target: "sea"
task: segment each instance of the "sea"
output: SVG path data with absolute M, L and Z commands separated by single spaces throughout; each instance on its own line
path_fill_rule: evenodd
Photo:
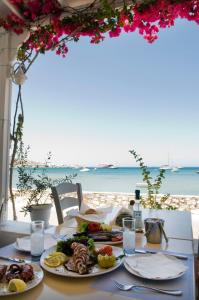
M 53 179 L 61 179 L 66 175 L 70 175 L 74 174 L 78 175 L 73 179 L 73 182 L 81 182 L 83 191 L 102 192 L 116 192 L 133 193 L 136 188 L 136 184 L 143 182 L 140 168 L 134 167 L 121 167 L 113 169 L 109 168 L 100 168 L 88 167 L 88 170 L 83 172 L 79 169 L 59 167 L 54 168 L 48 167 L 45 173 Z M 164 179 L 160 190 L 161 193 L 169 193 L 175 195 L 199 195 L 199 173 L 196 172 L 199 171 L 199 167 L 187 167 L 183 168 L 179 168 L 177 172 L 173 172 L 170 170 L 166 170 Z M 159 167 L 150 167 L 149 170 L 153 179 L 158 175 L 159 171 Z M 14 172 L 13 184 L 16 188 L 18 180 L 18 173 L 16 168 Z M 35 175 L 41 174 L 43 168 L 39 168 L 36 172 Z

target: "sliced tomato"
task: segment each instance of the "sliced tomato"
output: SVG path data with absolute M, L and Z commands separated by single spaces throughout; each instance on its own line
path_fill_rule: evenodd
M 87 228 L 88 232 L 97 232 L 101 230 L 101 225 L 99 223 L 91 222 L 89 223 Z
M 122 241 L 123 239 L 124 238 L 120 235 L 114 237 L 110 240 L 113 242 Z
M 101 248 L 98 250 L 98 254 L 105 255 L 107 254 L 108 256 L 112 256 L 113 252 L 113 250 L 111 246 L 107 245 L 108 246 L 105 246 Z

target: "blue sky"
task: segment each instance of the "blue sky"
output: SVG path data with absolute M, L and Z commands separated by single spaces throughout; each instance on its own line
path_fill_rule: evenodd
M 151 45 L 146 42 L 138 33 L 124 34 L 119 38 L 107 39 L 99 45 L 92 45 L 87 38 L 83 38 L 77 43 L 70 43 L 68 56 L 64 59 L 57 56 L 53 53 L 42 55 L 34 64 L 28 74 L 28 79 L 23 88 L 25 115 L 24 142 L 31 146 L 31 158 L 38 161 L 43 161 L 47 152 L 52 150 L 54 163 L 93 165 L 104 163 L 112 163 L 120 165 L 135 165 L 134 161 L 127 151 L 133 148 L 143 156 L 148 165 L 158 165 L 167 163 L 168 152 L 172 164 L 185 166 L 199 165 L 199 88 L 199 78 L 198 74 L 199 66 L 199 27 L 192 22 L 178 21 L 175 27 L 168 30 L 162 30 L 157 41 Z M 13 102 L 16 97 L 16 87 L 13 91 Z

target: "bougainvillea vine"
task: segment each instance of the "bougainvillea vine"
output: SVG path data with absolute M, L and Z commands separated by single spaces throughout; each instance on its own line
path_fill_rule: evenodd
M 85 36 L 90 37 L 90 42 L 96 44 L 104 40 L 106 33 L 112 38 L 117 37 L 123 32 L 132 32 L 137 31 L 150 43 L 154 42 L 158 37 L 158 33 L 161 28 L 168 28 L 174 25 L 176 19 L 181 18 L 190 21 L 194 21 L 199 25 L 199 0 L 151 0 L 127 1 L 121 1 L 121 6 L 116 8 L 116 1 L 103 0 L 96 0 L 91 4 L 83 8 L 62 7 L 57 0 L 10 0 L 10 2 L 19 11 L 19 16 L 13 13 L 4 18 L 0 18 L 0 26 L 17 34 L 22 34 L 26 29 L 30 34 L 19 50 L 17 59 L 24 60 L 27 50 L 33 50 L 40 53 L 44 53 L 48 50 L 55 50 L 56 54 L 62 55 L 64 58 L 68 51 L 67 41 L 78 41 L 80 37 Z

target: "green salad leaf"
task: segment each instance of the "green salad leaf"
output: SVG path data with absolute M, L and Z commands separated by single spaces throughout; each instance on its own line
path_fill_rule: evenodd
M 93 251 L 95 248 L 94 241 L 91 237 L 90 239 L 89 237 L 87 245 L 89 250 L 89 251 Z
M 81 222 L 78 227 L 78 230 L 80 233 L 87 232 L 88 223 L 86 222 Z

